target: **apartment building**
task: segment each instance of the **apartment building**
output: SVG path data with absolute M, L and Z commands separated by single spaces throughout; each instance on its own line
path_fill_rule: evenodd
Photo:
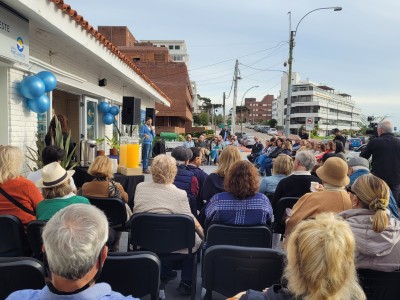
M 313 82 L 308 79 L 304 80 L 300 80 L 300 76 L 297 72 L 292 74 L 292 91 L 290 121 L 290 132 L 296 134 L 301 126 L 305 126 L 307 118 L 313 118 L 314 122 L 314 128 L 318 128 L 319 135 L 329 135 L 334 128 L 353 130 L 359 129 L 359 125 L 361 114 L 361 110 L 357 107 L 355 102 L 350 94 L 338 90 L 326 84 L 320 84 Z M 284 126 L 287 106 L 287 76 L 283 76 L 281 80 L 281 88 L 280 93 L 274 102 L 272 107 L 273 111 L 273 117 L 278 121 L 278 125 Z
M 243 112 L 243 122 L 249 122 L 253 124 L 259 124 L 266 120 L 269 120 L 273 118 L 272 111 L 272 106 L 274 99 L 274 95 L 267 95 L 260 101 L 256 101 L 256 98 L 245 98 L 245 102 L 244 106 L 247 108 L 247 112 Z M 240 112 L 238 117 L 241 118 Z

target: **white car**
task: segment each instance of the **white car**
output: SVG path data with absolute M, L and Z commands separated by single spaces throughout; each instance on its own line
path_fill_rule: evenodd
M 243 144 L 244 146 L 250 148 L 248 147 L 252 147 L 255 143 L 254 136 L 247 135 L 245 139 L 243 139 Z
M 268 132 L 268 135 L 277 135 L 278 133 L 276 129 L 277 128 L 270 128 Z

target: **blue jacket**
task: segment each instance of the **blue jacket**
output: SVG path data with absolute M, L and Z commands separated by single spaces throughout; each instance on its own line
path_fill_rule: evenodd
M 199 189 L 197 178 L 196 178 L 194 173 L 188 169 L 186 165 L 179 165 L 177 171 L 173 184 L 178 188 L 182 190 L 186 191 L 189 201 L 190 207 L 192 212 L 196 217 L 197 213 L 197 197 Z
M 139 137 L 144 139 L 143 140 L 142 143 L 145 144 L 149 144 L 151 145 L 153 140 L 155 136 L 155 132 L 154 131 L 149 129 L 146 124 L 142 124 L 140 128 Z M 145 134 L 147 134 L 151 137 L 149 138 L 145 138 Z

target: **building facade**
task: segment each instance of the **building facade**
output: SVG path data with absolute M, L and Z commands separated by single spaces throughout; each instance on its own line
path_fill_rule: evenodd
M 297 72 L 292 74 L 292 93 L 290 119 L 290 133 L 297 134 L 300 126 L 305 126 L 307 119 L 314 121 L 313 127 L 317 130 L 320 135 L 327 135 L 331 134 L 332 129 L 337 128 L 341 130 L 358 130 L 361 114 L 361 110 L 357 107 L 355 102 L 349 94 L 337 91 L 333 88 L 325 84 L 318 84 L 309 80 L 300 80 L 300 76 Z M 281 80 L 281 90 L 279 95 L 273 105 L 273 116 L 278 122 L 278 126 L 285 126 L 285 120 L 287 105 L 287 77 L 283 76 Z
M 244 106 L 246 107 L 246 111 L 243 114 L 243 122 L 246 123 L 259 124 L 266 120 L 270 120 L 273 118 L 272 111 L 272 106 L 274 99 L 274 95 L 265 95 L 261 101 L 256 101 L 256 98 L 245 98 Z M 239 111 L 239 118 L 241 118 L 241 114 Z
M 168 49 L 168 51 L 171 57 L 171 60 L 175 62 L 184 62 L 189 70 L 189 57 L 185 41 L 183 40 L 142 40 L 141 43 L 147 42 L 153 44 L 154 46 Z
M 0 33 L 2 44 L 10 43 L 10 48 L 0 46 L 0 103 L 3 109 L 0 110 L 0 144 L 18 146 L 27 153 L 26 147 L 36 148 L 36 133 L 43 138 L 53 114 L 61 114 L 67 117 L 73 141 L 78 145 L 79 156 L 79 142 L 83 140 L 101 138 L 105 136 L 112 137 L 115 127 L 122 129 L 120 114 L 116 116 L 116 125 L 105 125 L 97 108 L 98 102 L 105 101 L 122 108 L 123 96 L 141 98 L 141 110 L 155 107 L 155 102 L 170 106 L 171 100 L 163 91 L 140 70 L 103 35 L 99 32 L 75 10 L 61 0 L 40 0 L 36 1 L 14 0 L 5 0 L 0 3 L 0 15 L 3 23 L 10 24 L 10 31 Z M 57 87 L 47 94 L 50 100 L 50 107 L 46 112 L 38 114 L 27 108 L 26 102 L 18 90 L 18 85 L 25 77 L 37 74 L 41 71 L 51 71 L 57 79 Z M 24 165 L 24 175 L 29 171 L 28 166 Z M 7 52 L 14 47 L 18 52 Z
M 155 124 L 157 132 L 167 132 L 184 133 L 193 131 L 193 98 L 194 97 L 186 63 L 184 61 L 176 62 L 172 60 L 171 50 L 182 51 L 186 51 L 186 47 L 184 41 L 173 41 L 169 44 L 164 41 L 157 46 L 150 41 L 146 41 L 138 42 L 126 26 L 99 26 L 99 31 L 114 43 L 121 52 L 131 61 L 163 91 L 169 98 L 174 99 L 169 107 L 156 104 L 156 117 Z

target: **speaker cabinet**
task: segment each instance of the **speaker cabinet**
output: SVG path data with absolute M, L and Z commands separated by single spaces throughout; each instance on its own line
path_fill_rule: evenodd
M 140 110 L 141 106 L 141 99 L 132 97 L 123 97 L 122 118 L 122 124 L 127 125 L 140 125 L 141 121 L 141 114 Z
M 152 124 L 155 125 L 155 120 L 156 122 L 155 117 L 156 119 L 155 113 L 155 109 L 153 108 L 146 108 L 146 118 L 149 117 L 153 118 L 152 119 Z

